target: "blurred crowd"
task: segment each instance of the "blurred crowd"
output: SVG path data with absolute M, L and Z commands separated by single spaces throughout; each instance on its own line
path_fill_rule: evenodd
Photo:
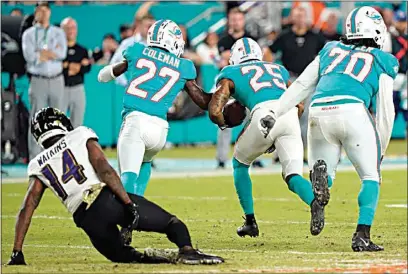
M 185 41 L 185 50 L 182 57 L 190 59 L 195 63 L 198 69 L 203 64 L 209 64 L 221 69 L 228 64 L 229 50 L 235 41 L 245 36 L 253 38 L 263 47 L 265 61 L 279 61 L 289 70 L 292 82 L 315 57 L 327 41 L 339 40 L 341 36 L 341 23 L 345 16 L 353 7 L 349 7 L 345 13 L 340 9 L 327 8 L 324 1 L 292 2 L 289 16 L 283 16 L 283 2 L 266 2 L 230 1 L 224 3 L 226 14 L 225 32 L 220 33 L 217 28 L 205 34 L 204 39 L 199 43 L 191 41 L 185 26 L 180 25 Z M 38 24 L 39 20 L 47 20 L 44 26 L 45 32 L 36 31 L 32 38 L 26 39 L 26 43 L 41 36 L 45 44 L 40 46 L 40 58 L 46 65 L 33 64 L 23 38 L 23 49 L 28 71 L 31 76 L 56 82 L 55 78 L 61 75 L 49 75 L 50 68 L 60 59 L 62 66 L 61 76 L 64 81 L 56 86 L 61 87 L 61 94 L 72 94 L 56 105 L 65 110 L 69 109 L 72 115 L 77 116 L 74 125 L 82 124 L 85 106 L 83 85 L 84 75 L 89 71 L 92 64 L 104 65 L 120 61 L 125 48 L 135 42 L 146 43 L 148 29 L 157 19 L 149 11 L 151 7 L 160 3 L 153 1 L 144 2 L 136 12 L 133 18 L 124 18 L 124 23 L 120 25 L 117 38 L 114 33 L 106 33 L 99 48 L 86 49 L 76 42 L 78 26 L 73 18 L 66 18 L 52 31 L 47 32 L 52 5 L 78 5 L 88 3 L 95 3 L 99 1 L 49 1 L 42 5 L 38 5 L 32 19 Z M 403 112 L 406 120 L 408 120 L 406 84 L 406 76 L 408 63 L 407 26 L 406 12 L 397 3 L 385 8 L 378 7 L 388 28 L 387 42 L 384 50 L 395 55 L 400 63 L 399 78 L 396 82 L 394 101 L 397 112 Z M 200 109 L 191 102 L 186 94 L 180 93 L 169 112 L 169 119 L 185 119 L 201 114 Z M 221 168 L 228 157 L 229 145 L 231 138 L 230 132 L 226 131 L 219 135 L 219 144 L 228 143 L 218 150 L 217 158 Z M 53 50 L 47 44 L 47 35 L 55 35 L 58 39 L 60 32 L 65 36 Z M 12 5 L 19 3 L 30 5 L 37 4 L 32 1 L 2 1 Z M 11 12 L 11 16 L 24 16 L 23 11 L 16 6 Z M 117 84 L 124 86 L 129 82 L 125 75 L 116 79 Z M 97 4 L 124 3 L 134 3 L 134 1 L 107 1 Z M 37 101 L 36 109 L 45 106 L 47 101 Z M 61 57 L 55 54 L 62 49 L 66 51 Z M 44 85 L 38 84 L 33 88 L 41 89 Z M 31 81 L 32 89 L 35 82 Z M 303 122 L 302 127 L 308 127 Z M 304 129 L 301 133 L 306 134 Z

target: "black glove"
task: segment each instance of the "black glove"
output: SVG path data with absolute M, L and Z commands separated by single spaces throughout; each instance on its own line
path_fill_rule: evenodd
M 26 264 L 23 253 L 22 251 L 17 251 L 13 250 L 10 260 L 9 259 L 8 265 L 26 265 Z
M 126 205 L 127 213 L 127 228 L 132 230 L 133 228 L 137 227 L 138 222 L 139 218 L 139 214 L 137 209 L 138 207 L 139 206 L 134 203 L 130 203 Z

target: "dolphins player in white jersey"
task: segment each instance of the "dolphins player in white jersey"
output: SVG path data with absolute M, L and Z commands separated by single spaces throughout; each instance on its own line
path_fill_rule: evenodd
M 381 180 L 380 165 L 390 140 L 395 116 L 393 102 L 393 83 L 398 71 L 398 63 L 397 58 L 381 50 L 385 42 L 386 27 L 380 14 L 373 8 L 365 6 L 353 10 L 348 16 L 346 22 L 346 35 L 341 40 L 327 43 L 315 59 L 281 97 L 279 101 L 279 109 L 263 118 L 265 127 L 261 131 L 269 132 L 274 125 L 276 120 L 310 95 L 314 93 L 309 111 L 308 148 L 309 169 L 316 163 L 327 168 L 327 179 L 329 187 L 334 178 L 342 147 L 355 168 L 362 183 L 360 192 L 358 196 L 359 214 L 356 231 L 353 236 L 351 248 L 355 251 L 382 251 L 383 247 L 372 242 L 370 238 L 370 231 L 379 199 L 379 189 Z M 368 110 L 376 98 L 376 116 L 374 122 Z
M 91 129 L 84 127 L 73 128 L 69 119 L 59 110 L 48 107 L 37 112 L 31 122 L 31 133 L 35 139 L 45 150 L 32 159 L 28 167 L 29 187 L 17 219 L 15 230 L 14 246 L 9 265 L 26 265 L 22 248 L 34 211 L 39 204 L 44 192 L 48 188 L 56 195 L 72 215 L 76 225 L 84 230 L 97 250 L 108 259 L 114 262 L 129 263 L 173 263 L 178 262 L 186 264 L 214 264 L 223 263 L 223 258 L 205 254 L 192 248 L 189 231 L 183 222 L 157 205 L 139 196 L 127 193 L 121 183 L 119 176 L 109 164 L 100 146 L 97 141 L 98 137 Z M 130 246 L 125 244 L 119 232 L 118 225 L 133 230 L 162 233 L 166 234 L 168 239 L 179 247 L 179 251 L 174 254 L 151 249 L 144 253 L 140 253 Z

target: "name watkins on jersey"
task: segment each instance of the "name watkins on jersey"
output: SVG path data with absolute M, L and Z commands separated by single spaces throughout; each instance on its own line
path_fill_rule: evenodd
M 40 166 L 41 166 L 44 164 L 51 158 L 58 153 L 63 150 L 67 147 L 67 144 L 65 143 L 65 139 L 63 139 L 53 146 L 55 147 L 50 148 L 50 150 L 46 151 L 42 154 L 38 156 L 37 161 Z
M 168 54 L 154 50 L 149 48 L 144 48 L 143 50 L 143 54 L 150 57 L 155 59 L 166 63 L 174 67 L 178 68 L 180 63 L 180 60 L 177 58 Z

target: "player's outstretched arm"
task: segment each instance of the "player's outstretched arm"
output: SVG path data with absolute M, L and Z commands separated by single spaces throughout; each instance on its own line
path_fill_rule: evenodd
M 196 104 L 202 109 L 204 110 L 208 110 L 208 106 L 211 100 L 212 96 L 211 94 L 205 93 L 203 89 L 199 86 L 198 85 L 195 80 L 189 80 L 191 81 L 187 81 L 185 85 L 185 89 L 187 93 L 194 102 Z
M 108 82 L 123 74 L 123 73 L 127 71 L 128 65 L 128 61 L 124 60 L 120 62 L 115 64 L 109 65 L 106 66 L 99 71 L 98 76 L 98 81 L 101 82 Z
M 392 133 L 393 126 L 394 124 L 395 112 L 393 100 L 393 87 L 394 82 L 393 78 L 385 74 L 381 74 L 379 80 L 379 90 L 377 94 L 377 98 L 376 103 L 377 103 L 376 110 L 376 127 L 379 135 L 381 146 L 381 156 L 383 157 L 385 153 L 389 143 Z
M 16 224 L 15 229 L 15 235 L 13 251 L 8 265 L 25 265 L 24 254 L 23 256 L 22 249 L 24 240 L 31 222 L 34 211 L 40 203 L 42 197 L 45 190 L 45 186 L 41 183 L 39 179 L 33 176 L 31 176 L 29 180 L 29 187 L 23 203 L 18 215 Z
M 88 139 L 87 144 L 88 154 L 89 160 L 95 171 L 100 181 L 106 183 L 111 190 L 124 204 L 127 210 L 128 214 L 126 221 L 126 226 L 131 230 L 138 225 L 139 215 L 137 208 L 138 206 L 132 201 L 127 193 L 124 188 L 119 177 L 115 171 L 108 162 L 98 142 L 93 139 Z
M 227 125 L 226 124 L 223 113 L 223 109 L 226 104 L 228 101 L 231 95 L 231 90 L 233 90 L 234 86 L 233 82 L 228 79 L 222 79 L 218 84 L 215 92 L 212 96 L 212 98 L 209 105 L 209 116 L 212 122 L 216 124 L 220 127 L 224 127 Z
M 314 92 L 319 76 L 320 59 L 317 56 L 307 67 L 302 73 L 296 80 L 295 82 L 291 84 L 289 88 L 283 93 L 279 100 L 279 107 L 275 114 L 277 118 L 282 116 L 295 106 L 306 99 L 310 95 Z
M 132 202 L 125 190 L 118 175 L 108 162 L 102 150 L 102 149 L 97 141 L 93 139 L 89 139 L 87 142 L 88 156 L 91 163 L 100 181 L 106 183 L 108 186 L 117 197 L 119 197 L 124 204 L 128 204 Z

